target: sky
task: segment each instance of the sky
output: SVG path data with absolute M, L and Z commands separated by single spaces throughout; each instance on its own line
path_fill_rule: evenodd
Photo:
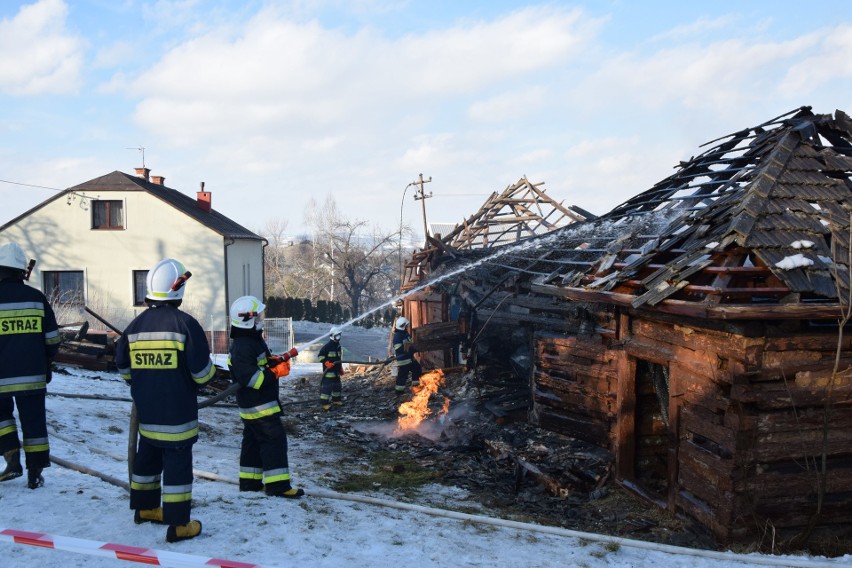
M 241 493 L 235 486 L 242 429 L 236 407 L 213 405 L 199 410 L 200 438 L 194 449 L 193 517 L 202 521 L 203 533 L 193 540 L 170 544 L 165 542 L 165 527 L 149 524 L 135 525 L 126 490 L 117 484 L 127 481 L 127 437 L 130 409 L 129 389 L 117 374 L 63 366 L 48 387 L 47 410 L 51 457 L 71 466 L 53 465 L 44 471 L 45 487 L 28 490 L 23 477 L 0 484 L 0 557 L 4 568 L 40 566 L 70 568 L 132 567 L 135 562 L 93 555 L 103 544 L 136 547 L 166 566 L 202 566 L 210 558 L 270 567 L 397 568 L 401 566 L 434 567 L 539 567 L 626 568 L 656 566 L 695 568 L 754 568 L 758 566 L 848 567 L 851 557 L 831 558 L 799 556 L 738 555 L 720 551 L 721 559 L 702 556 L 716 551 L 653 550 L 653 543 L 625 540 L 616 546 L 593 535 L 553 534 L 554 528 L 521 523 L 505 526 L 460 488 L 433 484 L 406 492 L 404 499 L 379 487 L 368 493 L 338 494 L 332 489 L 339 457 L 334 446 L 323 439 L 324 427 L 348 428 L 352 425 L 320 414 L 289 434 L 289 462 L 294 484 L 307 490 L 299 502 Z M 321 364 L 294 360 L 290 375 L 281 382 L 282 402 L 305 399 L 304 381 L 318 386 Z M 59 543 L 56 549 L 10 542 L 7 530 L 34 533 L 49 542 Z M 343 346 L 376 338 L 375 331 L 354 327 L 346 328 Z M 474 522 L 445 515 L 456 511 L 495 522 Z M 413 505 L 414 511 L 397 507 L 399 503 Z M 344 375 L 343 390 L 346 397 L 348 375 Z M 74 542 L 76 552 L 68 550 L 67 542 Z M 81 467 L 99 476 L 79 472 Z
M 608 0 L 575 2 L 361 0 L 271 1 L 246 0 L 3 0 L 0 9 L 0 225 L 64 189 L 116 170 L 132 174 L 142 163 L 173 188 L 194 197 L 203 181 L 216 209 L 255 232 L 283 222 L 292 235 L 309 233 L 306 212 L 332 198 L 345 218 L 392 233 L 403 223 L 423 238 L 423 206 L 429 223 L 458 223 L 476 212 L 492 192 L 499 192 L 525 176 L 556 200 L 600 215 L 672 174 L 679 161 L 700 153 L 703 143 L 808 105 L 817 113 L 852 112 L 852 4 L 846 0 L 770 0 L 697 2 Z M 415 200 L 421 173 L 427 199 Z

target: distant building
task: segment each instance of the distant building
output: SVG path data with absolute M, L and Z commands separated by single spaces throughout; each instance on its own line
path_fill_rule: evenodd
M 262 297 L 264 289 L 264 239 L 213 209 L 211 192 L 205 191 L 203 182 L 195 199 L 165 185 L 163 176 L 151 176 L 149 168 L 137 168 L 135 176 L 118 171 L 84 182 L 59 193 L 0 227 L 0 239 L 17 241 L 29 256 L 38 260 L 29 282 L 73 313 L 80 312 L 80 319 L 84 319 L 83 306 L 87 306 L 121 328 L 143 309 L 148 269 L 161 258 L 172 257 L 183 262 L 192 275 L 183 308 L 193 314 L 207 331 L 226 331 L 229 304 L 238 297 L 249 294 Z

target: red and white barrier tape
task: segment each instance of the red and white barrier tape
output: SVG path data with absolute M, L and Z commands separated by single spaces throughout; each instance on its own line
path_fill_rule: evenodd
M 261 565 L 215 558 L 206 557 L 112 543 L 108 543 L 63 536 L 55 536 L 12 529 L 0 529 L 0 541 L 4 541 L 58 550 L 62 550 L 150 565 L 183 568 L 203 566 L 226 568 L 262 568 Z

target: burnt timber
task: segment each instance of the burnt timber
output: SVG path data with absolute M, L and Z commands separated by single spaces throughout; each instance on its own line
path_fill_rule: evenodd
M 612 451 L 614 477 L 670 510 L 688 514 L 712 530 L 721 542 L 752 542 L 768 532 L 797 545 L 822 536 L 849 538 L 852 522 L 852 341 L 849 337 L 852 189 L 852 121 L 843 111 L 819 115 L 805 107 L 707 143 L 702 153 L 678 164 L 675 173 L 607 213 L 497 247 L 454 248 L 449 238 L 412 256 L 403 289 L 424 288 L 405 299 L 404 309 L 416 328 L 441 325 L 437 350 L 421 356 L 427 364 L 457 363 L 465 351 L 468 363 L 512 370 L 518 383 L 529 389 L 529 422 Z

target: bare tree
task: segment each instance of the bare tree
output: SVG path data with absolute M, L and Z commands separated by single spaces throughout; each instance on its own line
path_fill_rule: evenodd
M 370 227 L 367 221 L 346 219 L 340 212 L 333 198 L 329 196 L 321 209 L 311 202 L 306 218 L 314 233 L 315 254 L 314 259 L 320 269 L 316 272 L 326 272 L 329 292 L 332 300 L 342 295 L 354 315 L 359 315 L 363 307 L 377 305 L 393 294 L 393 284 L 397 276 L 397 266 L 399 230 L 395 229 L 385 231 L 377 227 Z M 318 286 L 324 286 L 325 279 L 317 282 Z
M 264 292 L 267 296 L 275 296 L 284 294 L 284 282 L 287 275 L 289 266 L 286 260 L 286 250 L 290 243 L 286 240 L 286 232 L 288 221 L 276 218 L 268 220 L 264 226 L 258 233 L 267 240 L 268 245 L 265 249 L 264 275 L 266 284 Z

